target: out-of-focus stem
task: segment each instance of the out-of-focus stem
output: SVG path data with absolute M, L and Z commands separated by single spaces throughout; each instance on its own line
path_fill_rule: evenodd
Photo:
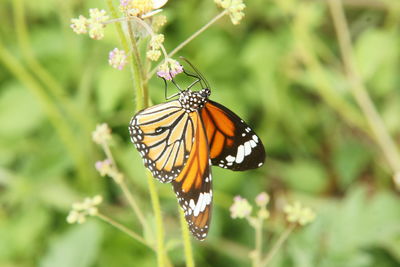
M 188 227 L 185 217 L 184 213 L 181 207 L 178 204 L 178 211 L 180 215 L 180 221 L 182 232 L 183 241 L 184 249 L 186 264 L 187 267 L 193 267 L 195 266 L 194 262 L 192 249 L 190 237 L 190 233 Z
M 36 58 L 32 50 L 29 38 L 25 17 L 25 13 L 23 1 L 17 0 L 13 2 L 13 9 L 16 33 L 21 53 L 29 69 L 50 91 L 59 104 L 63 107 L 68 114 L 78 122 L 79 122 L 81 127 L 86 130 L 87 134 L 90 130 L 93 124 L 87 117 L 81 116 L 81 112 L 77 109 L 69 99 L 65 97 L 65 92 L 61 85 L 58 82 L 41 64 Z M 86 179 L 91 176 L 90 171 L 87 167 L 88 163 L 80 149 L 77 148 L 72 158 L 77 162 L 78 170 L 82 179 Z M 60 114 L 61 113 L 49 95 L 43 87 L 39 85 L 43 99 L 45 98 L 52 103 L 54 111 Z M 70 147 L 74 142 L 76 147 L 78 147 L 77 142 L 80 141 L 75 138 L 73 133 L 70 134 L 70 137 L 76 140 L 68 142 Z M 66 127 L 71 128 L 68 124 Z M 67 121 L 64 118 L 63 121 Z
M 60 112 L 46 93 L 44 89 L 36 80 L 6 49 L 0 42 L 0 61 L 2 61 L 7 69 L 31 91 L 33 95 L 37 98 L 47 115 L 51 123 L 54 127 L 60 137 L 62 142 L 64 143 L 72 158 L 77 158 L 79 169 L 81 175 L 85 174 L 84 170 L 88 168 L 84 163 L 83 159 L 80 158 L 81 156 L 80 150 L 75 137 L 71 130 L 71 129 Z
M 146 174 L 149 186 L 150 195 L 154 213 L 156 221 L 157 235 L 157 256 L 158 266 L 161 267 L 166 266 L 166 252 L 164 244 L 164 230 L 161 211 L 158 194 L 156 189 L 156 185 L 155 184 L 154 179 L 149 172 Z
M 156 250 L 155 247 L 149 244 L 138 234 L 121 224 L 115 221 L 109 217 L 103 214 L 99 213 L 98 212 L 95 216 L 108 223 L 119 230 L 123 232 L 134 239 L 145 245 L 150 248 L 154 251 Z
M 262 247 L 262 225 L 263 219 L 261 218 L 256 218 L 255 233 L 255 253 L 253 261 L 253 265 L 256 267 L 260 267 L 261 265 Z
M 400 172 L 400 155 L 395 142 L 391 138 L 382 119 L 376 109 L 364 85 L 360 74 L 356 66 L 354 58 L 350 34 L 343 8 L 341 0 L 328 0 L 329 9 L 330 9 L 336 31 L 343 63 L 347 77 L 351 85 L 350 89 L 353 95 L 361 109 L 373 133 L 377 143 L 380 147 L 389 165 L 394 173 L 393 178 Z M 397 182 L 395 178 L 394 180 L 395 184 Z M 400 185 L 396 184 L 398 188 Z
M 272 259 L 287 239 L 296 226 L 295 224 L 291 224 L 281 235 L 271 249 L 267 254 L 266 256 L 261 262 L 260 266 L 266 266 L 270 263 Z

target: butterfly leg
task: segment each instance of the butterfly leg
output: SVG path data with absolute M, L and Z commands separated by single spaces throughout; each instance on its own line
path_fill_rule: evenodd
M 168 100 L 172 98 L 177 96 L 178 95 L 180 94 L 178 93 L 174 94 L 170 96 L 167 96 L 168 87 L 166 79 L 162 78 L 164 82 L 165 86 L 165 99 Z M 180 89 L 179 86 L 178 89 Z

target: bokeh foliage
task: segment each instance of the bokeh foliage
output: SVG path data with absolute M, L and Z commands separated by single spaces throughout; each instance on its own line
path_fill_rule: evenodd
M 267 164 L 261 169 L 239 173 L 213 168 L 215 200 L 212 225 L 208 239 L 201 243 L 193 241 L 195 258 L 198 266 L 244 266 L 249 264 L 248 255 L 253 246 L 253 232 L 244 221 L 230 219 L 228 209 L 234 195 L 240 194 L 252 200 L 261 190 L 272 194 L 272 217 L 265 228 L 268 233 L 280 233 L 286 225 L 273 211 L 281 209 L 284 200 L 299 199 L 316 209 L 318 216 L 314 223 L 294 233 L 274 261 L 274 266 L 340 266 L 363 267 L 400 265 L 400 200 L 392 181 L 393 174 L 374 139 L 363 115 L 350 93 L 349 84 L 343 72 L 336 35 L 326 1 L 286 0 L 248 0 L 245 18 L 240 25 L 234 27 L 226 17 L 197 38 L 179 53 L 192 61 L 208 79 L 212 87 L 212 99 L 232 109 L 254 127 L 264 142 L 268 155 Z M 107 65 L 107 52 L 119 44 L 113 25 L 107 27 L 105 40 L 97 41 L 75 35 L 69 27 L 69 19 L 87 11 L 91 7 L 106 8 L 104 1 L 3 0 L 0 7 L 0 51 L 0 266 L 148 266 L 155 265 L 155 253 L 107 225 L 94 220 L 79 226 L 68 225 L 65 220 L 71 203 L 88 195 L 101 194 L 106 197 L 103 211 L 134 229 L 140 227 L 115 185 L 95 172 L 94 163 L 104 157 L 92 142 L 90 134 L 98 122 L 107 122 L 113 129 L 113 152 L 150 224 L 154 222 L 141 159 L 129 140 L 127 125 L 135 110 L 134 93 L 128 70 L 117 71 Z M 382 116 L 390 134 L 398 144 L 400 140 L 400 28 L 400 4 L 396 1 L 344 0 L 358 67 L 370 95 Z M 164 11 L 169 20 L 165 29 L 166 47 L 169 51 L 219 12 L 212 1 L 184 1 L 170 0 Z M 176 201 L 170 186 L 157 184 L 161 196 L 169 253 L 177 266 L 184 264 Z M 164 89 L 162 80 L 154 78 L 149 82 L 152 103 L 164 101 Z M 268 238 L 267 247 L 274 240 Z

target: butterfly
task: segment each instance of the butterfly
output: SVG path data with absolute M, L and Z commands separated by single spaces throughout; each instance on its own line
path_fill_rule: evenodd
M 196 73 L 191 73 L 183 69 L 186 75 L 196 79 L 183 91 L 176 83 L 173 78 L 172 81 L 180 92 L 167 98 L 167 82 L 163 79 L 166 85 L 165 94 L 167 99 L 179 96 L 177 99 L 150 107 L 140 111 L 131 119 L 129 127 L 131 139 L 143 159 L 145 165 L 156 179 L 163 183 L 171 183 L 176 194 L 179 204 L 183 208 L 186 220 L 193 235 L 200 240 L 204 240 L 208 234 L 211 216 L 212 202 L 213 197 L 211 167 L 213 165 L 236 171 L 240 171 L 257 168 L 263 165 L 266 156 L 262 142 L 253 130 L 240 118 L 226 107 L 209 99 L 211 91 L 208 83 L 196 68 L 189 62 L 185 60 Z M 192 91 L 191 88 L 200 82 L 202 90 Z

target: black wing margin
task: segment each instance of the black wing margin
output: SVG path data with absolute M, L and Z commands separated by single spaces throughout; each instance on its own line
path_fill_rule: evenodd
M 263 165 L 266 157 L 264 147 L 261 140 L 251 128 L 246 123 L 230 110 L 222 105 L 213 101 L 208 100 L 201 112 L 201 115 L 206 131 L 210 149 L 210 155 L 213 165 L 229 169 L 236 171 L 240 171 L 257 168 Z

